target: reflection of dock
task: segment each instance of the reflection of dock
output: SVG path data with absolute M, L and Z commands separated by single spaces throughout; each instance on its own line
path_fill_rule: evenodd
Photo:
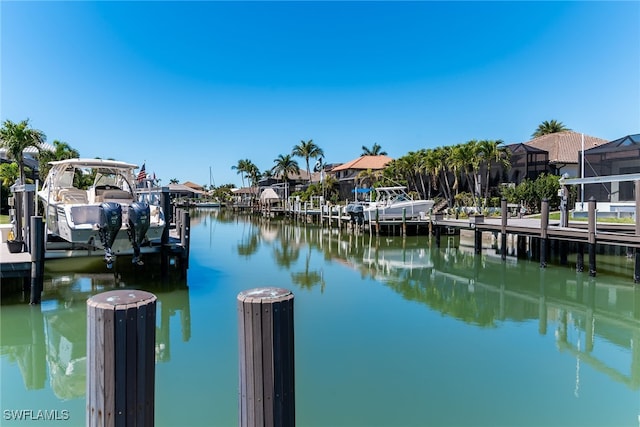
M 107 289 L 103 275 L 96 275 L 89 286 L 83 283 L 78 290 L 72 283 L 61 286 L 53 284 L 53 289 L 48 289 L 47 295 L 55 295 L 56 299 L 45 299 L 41 305 L 4 305 L 0 311 L 0 324 L 2 336 L 0 354 L 9 356 L 18 364 L 27 390 L 45 388 L 48 371 L 52 391 L 59 399 L 70 399 L 84 397 L 86 382 L 87 321 L 86 317 L 85 296 Z M 186 287 L 165 292 L 160 290 L 155 294 L 158 298 L 157 313 L 159 323 L 156 329 L 156 363 L 170 361 L 170 319 L 179 313 L 183 341 L 190 341 L 191 335 L 189 292 Z
M 581 273 L 576 274 L 575 279 L 569 278 L 562 272 L 555 274 L 544 269 L 523 270 L 521 266 L 511 266 L 503 264 L 500 274 L 486 275 L 479 263 L 484 262 L 500 263 L 487 257 L 467 256 L 471 268 L 456 267 L 456 263 L 445 263 L 435 259 L 434 282 L 416 286 L 435 287 L 444 291 L 455 286 L 456 291 L 447 292 L 445 297 L 464 300 L 473 298 L 478 308 L 477 318 L 481 318 L 490 323 L 511 319 L 518 321 L 537 318 L 539 334 L 546 334 L 550 317 L 559 324 L 555 335 L 558 348 L 571 353 L 601 372 L 633 389 L 640 389 L 640 346 L 635 345 L 640 339 L 640 289 L 622 284 L 606 283 Z M 629 371 L 624 373 L 609 366 L 595 355 L 596 337 L 601 345 L 613 345 L 630 351 Z M 582 343 L 571 343 L 568 337 L 569 319 L 574 319 L 574 328 L 578 328 L 585 334 Z M 539 278 L 539 286 L 524 286 L 521 278 L 523 274 L 536 274 Z M 432 305 L 431 301 L 424 300 L 428 305 Z
M 529 262 L 518 262 L 516 258 L 504 263 L 499 256 L 476 255 L 471 251 L 466 252 L 454 247 L 439 249 L 432 246 L 425 252 L 429 259 L 420 262 L 426 268 L 416 268 L 415 258 L 417 246 L 393 246 L 385 249 L 385 241 L 367 236 L 341 235 L 325 231 L 320 237 L 322 244 L 331 246 L 338 260 L 369 277 L 378 278 L 380 270 L 384 270 L 382 282 L 406 299 L 419 302 L 443 314 L 480 327 L 493 327 L 503 321 L 526 322 L 537 318 L 539 334 L 546 335 L 551 321 L 558 325 L 555 334 L 557 347 L 574 355 L 597 370 L 635 390 L 640 388 L 640 346 L 634 344 L 640 341 L 640 288 L 627 285 L 623 282 L 609 282 L 591 277 L 584 273 L 569 273 L 565 270 L 543 269 Z M 597 351 L 611 345 L 629 351 L 628 370 L 615 368 L 600 356 L 608 353 Z M 387 268 L 385 251 L 400 256 L 404 264 L 395 264 L 395 268 Z M 582 339 L 578 342 L 566 331 L 571 328 L 580 332 Z

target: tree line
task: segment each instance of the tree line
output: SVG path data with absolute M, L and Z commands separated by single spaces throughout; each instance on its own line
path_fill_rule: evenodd
M 395 185 L 406 185 L 415 196 L 422 198 L 446 200 L 449 207 L 470 203 L 474 206 L 489 206 L 491 196 L 499 195 L 513 198 L 522 196 L 507 189 L 500 190 L 500 176 L 491 177 L 492 170 L 505 170 L 510 167 L 509 154 L 501 140 L 473 140 L 455 145 L 413 151 L 388 163 L 383 170 L 364 170 L 355 178 L 358 186 Z M 309 182 L 306 190 L 300 194 L 304 198 L 322 194 L 337 201 L 337 181 L 328 175 L 321 185 L 311 182 L 311 161 L 316 159 L 314 171 L 318 172 L 324 168 L 324 150 L 310 139 L 294 145 L 290 153 L 280 154 L 275 158 L 273 167 L 262 172 L 250 159 L 241 159 L 232 167 L 241 177 L 242 185 L 256 186 L 261 179 L 277 177 L 287 183 L 290 176 L 300 173 L 301 168 L 296 158 L 303 159 Z M 39 148 L 46 140 L 46 134 L 40 130 L 31 127 L 28 119 L 16 123 L 9 120 L 4 121 L 0 130 L 0 146 L 6 149 L 8 158 L 16 162 L 0 164 L 0 177 L 3 193 L 8 193 L 8 187 L 18 180 L 24 183 L 30 182 L 22 153 L 29 147 Z M 79 152 L 63 141 L 53 140 L 54 151 L 40 150 L 38 156 L 40 176 L 46 176 L 50 161 L 79 157 Z M 542 122 L 531 136 L 536 137 L 551 133 L 569 130 L 562 122 L 553 120 Z M 387 155 L 378 142 L 371 147 L 362 146 L 362 155 Z M 229 194 L 233 184 L 226 184 L 219 187 L 223 194 Z M 174 178 L 170 182 L 179 182 Z M 485 187 L 480 188 L 481 181 Z

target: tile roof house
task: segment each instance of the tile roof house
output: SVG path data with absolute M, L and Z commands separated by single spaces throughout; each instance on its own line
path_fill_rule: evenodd
M 583 137 L 584 139 L 584 151 L 608 143 L 607 140 L 582 134 L 574 131 L 564 131 L 540 136 L 523 144 L 548 152 L 548 160 L 549 164 L 557 175 L 561 175 L 565 173 L 572 177 L 577 177 L 579 170 L 580 153 L 583 148 Z
M 343 164 L 337 165 L 327 172 L 338 180 L 340 198 L 347 200 L 353 197 L 352 193 L 355 188 L 355 181 L 358 174 L 363 171 L 370 170 L 383 170 L 387 164 L 394 159 L 385 155 L 374 156 L 366 155 Z
M 203 192 L 205 191 L 204 187 L 198 184 L 194 183 L 190 181 L 187 181 L 182 184 L 183 185 L 199 192 Z

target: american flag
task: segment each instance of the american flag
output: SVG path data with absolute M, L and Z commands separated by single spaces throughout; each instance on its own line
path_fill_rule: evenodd
M 146 179 L 147 175 L 146 174 L 146 170 L 144 162 L 137 176 L 137 180 L 140 182 Z

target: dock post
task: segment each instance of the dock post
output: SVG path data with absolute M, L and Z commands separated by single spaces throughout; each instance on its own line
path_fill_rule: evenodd
M 576 271 L 579 272 L 583 272 L 584 270 L 584 245 L 582 242 L 578 242 L 577 245 L 577 252 L 576 267 Z
M 560 210 L 560 227 L 568 227 L 568 198 L 569 192 L 566 185 L 563 185 L 560 190 L 561 197 Z
M 181 213 L 181 230 L 180 234 L 181 238 L 181 243 L 183 247 L 183 254 L 182 258 L 183 262 L 182 269 L 182 274 L 184 275 L 189 266 L 190 244 L 190 215 L 188 210 L 183 210 Z
M 403 208 L 402 211 L 402 235 L 403 237 L 407 235 L 406 222 L 406 208 Z
M 165 221 L 165 225 L 162 232 L 161 239 L 161 278 L 168 278 L 169 254 L 169 246 L 170 225 L 173 219 L 173 211 L 170 196 L 169 187 L 162 187 L 161 200 L 161 206 Z
M 239 329 L 239 427 L 284 426 L 295 426 L 294 323 L 294 296 L 290 291 L 280 288 L 256 288 L 241 292 L 237 298 Z
M 379 220 L 379 211 L 376 207 L 375 216 L 376 236 L 379 236 L 380 227 Z
M 520 235 L 516 235 L 516 243 L 517 249 L 516 247 L 517 257 L 519 259 L 524 259 L 528 258 L 527 249 L 527 236 Z
M 45 256 L 45 232 L 43 218 L 42 216 L 32 216 L 30 219 L 30 241 L 31 263 L 31 279 L 30 304 L 40 304 L 43 287 L 44 266 Z
M 540 268 L 546 268 L 547 262 L 547 253 L 548 239 L 547 235 L 549 220 L 549 202 L 546 198 L 541 201 L 541 222 L 540 227 L 541 231 L 540 238 Z
M 635 183 L 635 235 L 640 237 L 640 180 L 636 180 Z M 636 247 L 634 250 L 635 263 L 634 266 L 634 283 L 640 283 L 640 248 Z
M 592 278 L 596 276 L 596 202 L 593 196 L 588 200 L 588 245 L 589 267 L 589 274 Z
M 482 232 L 477 227 L 475 228 L 474 229 L 474 250 L 475 254 L 481 254 L 482 242 Z
M 435 234 L 435 243 L 437 248 L 440 248 L 441 240 L 441 227 L 438 225 L 436 225 L 434 230 Z
M 501 258 L 503 261 L 506 260 L 507 246 L 507 237 L 506 233 L 507 223 L 507 201 L 504 197 L 501 200 Z
M 116 290 L 97 294 L 87 300 L 87 327 L 86 426 L 90 427 L 120 425 L 154 426 L 154 416 L 156 304 L 157 297 L 150 293 L 138 290 Z

